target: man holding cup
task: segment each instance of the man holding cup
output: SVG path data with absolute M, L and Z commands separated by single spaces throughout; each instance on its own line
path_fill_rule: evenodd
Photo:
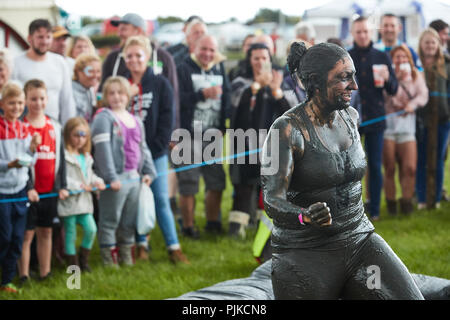
M 361 122 L 363 122 L 385 116 L 383 89 L 390 95 L 394 95 L 397 91 L 398 83 L 392 68 L 392 62 L 387 54 L 374 48 L 373 43 L 371 39 L 373 30 L 367 18 L 360 17 L 353 21 L 351 31 L 354 41 L 354 47 L 348 51 L 355 65 L 361 103 Z M 365 134 L 365 149 L 368 161 L 369 185 L 369 193 L 370 203 L 368 207 L 372 220 L 379 220 L 380 203 L 383 181 L 381 169 L 382 161 L 383 139 L 384 130 L 386 126 L 384 120 L 382 120 L 360 128 L 359 131 L 361 135 Z

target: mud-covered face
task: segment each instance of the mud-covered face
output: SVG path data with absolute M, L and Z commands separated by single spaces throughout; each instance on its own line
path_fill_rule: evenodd
M 328 77 L 326 91 L 326 95 L 322 94 L 321 95 L 328 109 L 337 110 L 341 110 L 350 106 L 352 90 L 357 90 L 358 88 L 355 79 L 356 70 L 350 57 L 346 57 L 337 61 L 334 67 L 328 73 Z M 323 94 L 325 90 L 321 90 Z

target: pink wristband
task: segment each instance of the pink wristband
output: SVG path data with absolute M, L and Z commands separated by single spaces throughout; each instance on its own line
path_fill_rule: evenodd
M 303 221 L 303 217 L 301 213 L 300 213 L 298 217 L 299 221 L 301 225 L 305 225 Z

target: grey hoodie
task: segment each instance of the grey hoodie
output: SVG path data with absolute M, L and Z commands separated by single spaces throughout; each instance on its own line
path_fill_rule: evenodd
M 77 81 L 73 80 L 72 83 L 72 87 L 76 108 L 76 116 L 82 117 L 86 119 L 90 123 L 92 119 L 93 113 L 93 103 L 96 102 L 96 97 L 94 97 L 92 90 L 89 88 L 85 88 L 82 84 Z
M 125 163 L 125 156 L 123 136 L 121 132 L 121 126 L 117 119 L 111 110 L 106 108 L 102 108 L 97 112 L 91 125 L 92 135 L 92 139 L 94 150 L 94 160 L 96 172 L 107 183 L 115 181 L 119 179 L 119 174 L 124 173 Z M 149 175 L 153 182 L 157 175 L 152 158 L 151 152 L 146 144 L 144 127 L 142 121 L 137 117 L 135 117 L 141 129 L 141 159 L 138 170 L 141 175 Z

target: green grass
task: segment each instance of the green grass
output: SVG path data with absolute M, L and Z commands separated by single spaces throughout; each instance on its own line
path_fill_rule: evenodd
M 258 265 L 252 255 L 252 241 L 256 231 L 250 228 L 245 240 L 232 239 L 225 235 L 216 237 L 203 234 L 201 240 L 197 241 L 180 237 L 181 246 L 192 264 L 174 266 L 169 261 L 161 231 L 158 227 L 152 232 L 151 247 L 152 245 L 151 262 L 138 262 L 134 267 L 123 267 L 118 270 L 106 269 L 102 267 L 97 242 L 94 246 L 91 262 L 93 273 L 81 275 L 81 290 L 69 290 L 66 285 L 69 275 L 63 267 L 53 267 L 54 276 L 43 284 L 33 280 L 23 288 L 20 295 L 15 295 L 0 293 L 0 300 L 5 299 L 164 299 L 178 296 L 190 291 L 206 287 L 225 280 L 247 277 Z M 412 215 L 391 217 L 387 213 L 383 201 L 380 221 L 375 222 L 376 232 L 382 236 L 402 260 L 411 272 L 446 278 L 450 280 L 450 203 L 442 203 L 441 209 L 428 211 L 415 211 Z M 222 207 L 222 218 L 225 228 L 231 206 L 232 185 L 228 179 Z M 201 231 L 205 224 L 203 197 L 203 192 L 197 196 L 196 217 L 197 224 Z M 450 191 L 450 184 L 447 179 L 446 186 Z

